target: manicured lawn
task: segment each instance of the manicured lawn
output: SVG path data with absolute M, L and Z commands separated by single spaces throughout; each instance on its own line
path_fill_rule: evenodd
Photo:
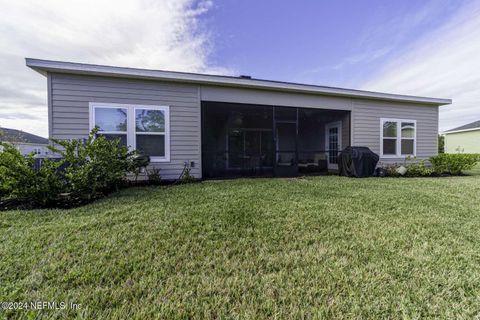
M 480 175 L 480 163 L 477 163 L 477 164 L 472 170 L 466 171 L 466 174 L 473 175 Z
M 445 178 L 390 178 L 352 179 L 329 176 L 300 179 L 251 179 L 173 186 L 129 189 L 87 206 L 70 210 L 46 210 L 0 213 L 0 301 L 64 301 L 82 304 L 79 310 L 45 310 L 30 313 L 44 317 L 125 318 L 271 318 L 473 318 L 480 313 L 480 176 Z M 26 317 L 27 311 L 10 311 L 2 315 Z

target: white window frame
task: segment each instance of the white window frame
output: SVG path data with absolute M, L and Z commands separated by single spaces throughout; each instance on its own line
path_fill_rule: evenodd
M 405 158 L 411 156 L 416 156 L 417 140 L 417 121 L 410 119 L 386 118 L 380 118 L 380 157 L 385 158 Z M 383 124 L 386 122 L 395 122 L 397 126 L 397 134 L 396 138 L 390 137 L 386 137 L 386 139 L 396 139 L 396 154 L 383 154 L 383 142 L 384 138 L 383 133 Z M 414 138 L 402 138 L 401 133 L 401 126 L 402 122 L 414 123 Z M 408 154 L 401 155 L 401 143 L 402 139 L 414 140 L 413 147 L 413 154 Z
M 127 105 L 123 105 L 95 103 L 91 103 L 90 106 L 90 119 L 89 124 L 90 132 L 95 126 L 95 109 L 98 108 L 122 109 L 127 109 L 127 131 L 101 131 L 100 134 L 110 134 L 125 135 L 127 138 L 127 146 L 128 144 L 128 130 L 130 125 L 128 122 L 128 107 Z
M 141 133 L 139 134 L 152 135 L 165 135 L 165 141 L 164 145 L 165 149 L 165 157 L 154 156 L 150 156 L 151 162 L 170 162 L 170 127 L 169 106 L 151 105 L 127 104 L 106 103 L 96 102 L 90 102 L 89 105 L 90 112 L 89 121 L 89 127 L 91 131 L 95 126 L 95 108 L 111 108 L 115 109 L 119 108 L 123 109 L 127 109 L 127 129 L 126 133 L 128 149 L 132 150 L 136 150 L 136 117 L 135 112 L 137 109 L 160 110 L 164 112 L 165 122 L 165 133 L 157 132 Z M 125 132 L 118 131 L 102 131 L 101 134 L 125 134 Z

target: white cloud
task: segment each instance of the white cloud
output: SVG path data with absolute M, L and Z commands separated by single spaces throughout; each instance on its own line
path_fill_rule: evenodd
M 102 0 L 26 0 L 18 1 L 0 0 L 0 95 L 3 99 L 0 103 L 0 126 L 21 129 L 44 136 L 47 134 L 46 79 L 25 66 L 24 58 L 28 57 L 144 68 L 199 72 L 229 73 L 229 70 L 209 65 L 209 57 L 212 47 L 209 34 L 200 21 L 201 16 L 211 8 L 212 2 L 208 0 L 161 0 L 116 1 Z
M 347 66 L 359 63 L 369 63 L 386 55 L 394 48 L 390 47 L 385 47 L 378 49 L 372 50 L 368 50 L 360 54 L 355 55 L 347 57 L 341 62 L 331 67 L 334 70 L 338 70 L 342 69 Z
M 466 4 L 455 14 L 440 27 L 423 37 L 401 52 L 377 74 L 363 85 L 364 89 L 436 97 L 453 98 L 453 105 L 440 108 L 440 129 L 444 130 L 480 119 L 480 1 L 475 1 Z

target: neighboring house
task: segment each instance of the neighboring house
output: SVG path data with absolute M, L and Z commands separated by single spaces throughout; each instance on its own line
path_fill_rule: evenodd
M 49 143 L 49 140 L 45 138 L 25 132 L 20 130 L 4 128 L 0 128 L 0 141 L 4 142 L 8 142 L 15 146 L 19 150 L 22 155 L 27 155 L 33 152 L 34 154 L 42 156 L 48 156 L 50 152 L 47 147 Z
M 176 179 L 186 164 L 191 166 L 191 174 L 197 178 L 262 175 L 269 176 L 293 176 L 306 173 L 318 173 L 337 169 L 337 153 L 347 146 L 367 146 L 380 155 L 381 163 L 401 162 L 409 155 L 422 159 L 437 154 L 438 106 L 450 104 L 452 100 L 382 93 L 284 82 L 253 79 L 247 76 L 234 77 L 105 66 L 31 59 L 26 58 L 27 66 L 46 76 L 48 85 L 49 137 L 60 139 L 85 138 L 93 126 L 98 126 L 101 134 L 109 138 L 118 138 L 125 144 L 151 155 L 152 165 L 161 168 L 162 179 Z
M 445 137 L 445 153 L 480 153 L 480 120 L 458 127 L 454 128 L 443 133 Z

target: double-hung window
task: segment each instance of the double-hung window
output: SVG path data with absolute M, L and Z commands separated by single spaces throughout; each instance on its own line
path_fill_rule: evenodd
M 120 143 L 150 156 L 152 162 L 167 162 L 170 160 L 169 137 L 169 106 L 163 106 L 127 105 L 99 103 L 90 103 L 90 128 L 99 127 L 98 135 L 102 135 L 109 139 L 120 139 Z
M 382 118 L 380 122 L 381 142 L 380 140 L 381 157 L 393 157 L 416 156 L 416 120 L 394 119 L 386 119 Z

